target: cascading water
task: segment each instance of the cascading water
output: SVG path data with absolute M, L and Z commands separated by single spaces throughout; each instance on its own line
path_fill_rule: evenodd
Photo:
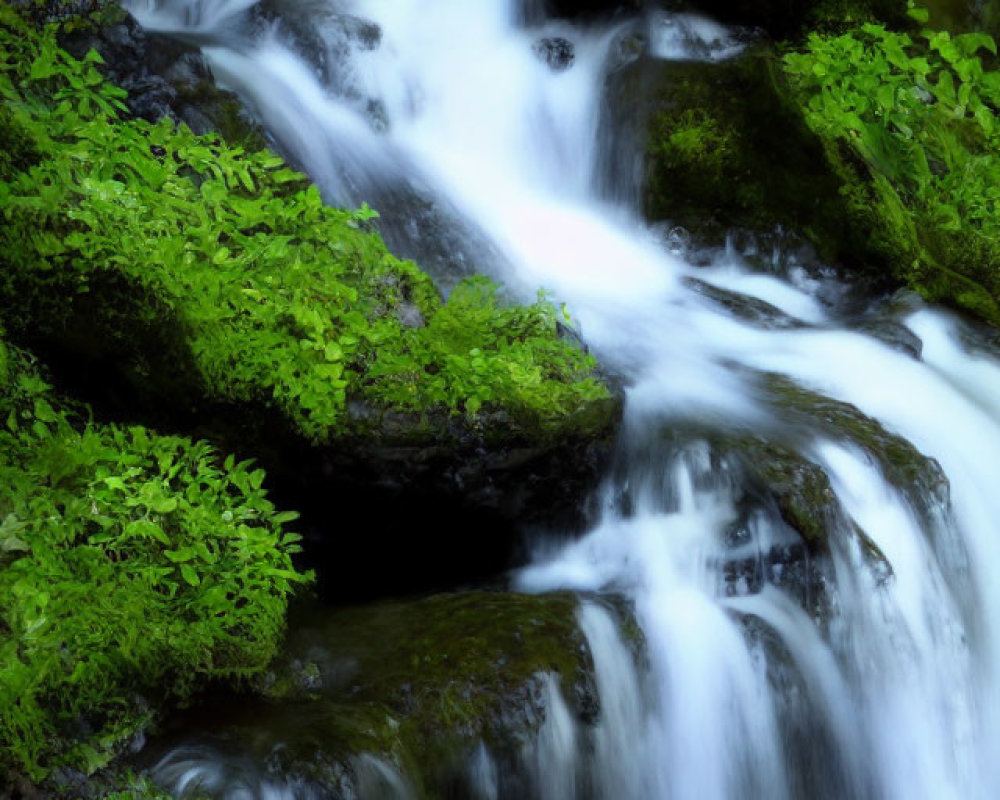
M 577 729 L 551 684 L 548 719 L 524 760 L 539 797 L 672 798 L 987 798 L 1000 783 L 1000 766 L 991 750 L 1000 737 L 1000 548 L 996 458 L 1000 445 L 1000 365 L 963 344 L 961 325 L 940 312 L 911 306 L 897 311 L 895 323 L 920 339 L 919 358 L 845 323 L 827 298 L 837 287 L 786 264 L 782 278 L 753 272 L 733 253 L 714 254 L 711 266 L 692 266 L 625 207 L 602 199 L 601 90 L 622 29 L 542 21 L 510 0 L 296 1 L 248 22 L 245 0 L 190 4 L 180 1 L 133 9 L 148 28 L 199 36 L 215 75 L 253 106 L 280 147 L 310 173 L 332 203 L 370 202 L 399 221 L 393 236 L 417 254 L 427 233 L 391 203 L 407 197 L 439 209 L 463 241 L 454 258 L 489 269 L 526 298 L 541 285 L 567 304 L 590 348 L 630 386 L 618 465 L 603 487 L 600 519 L 590 532 L 562 547 L 540 543 L 534 564 L 514 579 L 523 591 L 621 592 L 632 599 L 645 642 L 641 669 L 605 611 L 591 602 L 581 605 L 580 624 L 592 651 L 602 717 L 587 735 Z M 733 448 L 742 436 L 777 442 L 826 476 L 828 552 L 807 552 L 772 502 L 757 502 Z M 652 55 L 662 58 L 726 58 L 739 48 L 726 32 L 699 18 L 648 18 Z M 853 429 L 831 427 L 831 412 L 872 428 L 897 455 L 908 441 L 920 468 L 903 476 Z M 496 764 L 482 747 L 469 764 L 471 792 L 483 798 L 505 795 Z M 406 780 L 383 763 L 365 761 L 372 796 L 406 796 Z M 534 46 L 545 36 L 573 42 L 573 64 L 547 65 Z M 742 318 L 712 300 L 717 291 L 753 298 L 764 317 Z M 177 786 L 205 769 L 175 754 L 163 775 Z M 351 27 L 361 18 L 377 24 L 375 40 Z M 201 786 L 227 792 L 220 767 Z M 274 797 L 296 795 L 290 786 L 268 790 Z

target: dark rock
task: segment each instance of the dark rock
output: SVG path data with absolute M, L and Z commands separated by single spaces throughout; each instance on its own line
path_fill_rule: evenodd
M 397 413 L 379 414 L 354 404 L 351 416 L 370 425 L 371 435 L 356 442 L 344 441 L 328 448 L 288 445 L 293 439 L 272 439 L 263 431 L 241 433 L 256 444 L 253 451 L 267 468 L 275 500 L 303 512 L 309 565 L 317 568 L 320 593 L 328 597 L 368 598 L 403 591 L 441 589 L 486 579 L 525 562 L 528 554 L 520 548 L 523 526 L 538 525 L 563 529 L 580 529 L 591 514 L 585 501 L 599 481 L 612 452 L 611 429 L 605 437 L 587 435 L 550 442 L 513 438 L 507 441 L 485 439 L 483 433 L 462 420 Z M 331 508 L 355 508 L 371 535 L 343 535 L 330 513 Z M 501 413 L 486 421 L 487 429 L 512 431 Z M 242 434 L 233 430 L 233 445 Z
M 773 52 L 761 44 L 730 60 L 709 63 L 657 59 L 647 52 L 607 76 L 602 128 L 611 145 L 602 182 L 610 194 L 640 203 L 649 219 L 686 227 L 699 244 L 721 245 L 732 228 L 765 233 L 779 228 L 811 240 L 826 260 L 851 251 L 850 230 L 838 192 L 840 183 L 827 166 L 820 144 L 779 90 L 780 75 L 773 66 Z
M 784 753 L 783 763 L 787 766 L 787 786 L 792 797 L 863 797 L 865 792 L 852 777 L 865 772 L 869 766 L 856 767 L 841 745 L 829 711 L 829 698 L 817 684 L 814 666 L 797 659 L 792 650 L 796 649 L 801 660 L 802 642 L 788 642 L 764 620 L 752 615 L 739 616 L 749 650 L 760 654 L 770 684 L 781 747 Z M 870 786 L 875 776 L 866 776 Z M 766 786 L 760 795 L 767 796 Z M 813 646 L 823 647 L 816 641 Z
M 906 495 L 914 508 L 932 513 L 938 508 L 947 506 L 950 501 L 950 485 L 940 465 L 935 459 L 923 455 L 907 440 L 886 430 L 878 421 L 865 415 L 855 406 L 828 398 L 798 386 L 784 376 L 769 374 L 762 379 L 769 400 L 790 425 L 809 429 L 815 434 L 817 427 L 834 440 L 846 442 L 864 451 L 877 462 L 886 479 Z
M 266 136 L 233 93 L 219 89 L 197 44 L 146 31 L 131 15 L 120 11 L 112 24 L 84 27 L 62 38 L 63 47 L 74 56 L 81 57 L 92 48 L 100 53 L 105 63 L 101 68 L 107 79 L 129 92 L 126 102 L 132 115 L 154 122 L 163 117 L 186 123 L 196 133 L 217 132 L 233 144 L 241 144 L 256 149 L 267 146 Z
M 353 81 L 350 71 L 344 68 L 353 53 L 375 50 L 382 44 L 382 29 L 374 22 L 330 7 L 304 1 L 282 2 L 278 0 L 263 0 L 250 8 L 248 13 L 249 25 L 259 31 L 276 29 L 288 45 L 313 66 L 324 85 L 337 94 L 363 107 L 371 98 L 364 97 Z
M 764 329 L 774 330 L 779 329 L 792 329 L 805 327 L 805 323 L 787 314 L 780 309 L 758 298 L 726 290 L 689 276 L 683 279 L 684 284 L 700 295 L 707 298 L 737 318 Z
M 877 317 L 863 323 L 857 330 L 875 338 L 892 348 L 907 355 L 915 360 L 920 360 L 923 344 L 919 337 L 902 323 L 894 319 L 883 317 Z
M 866 21 L 880 20 L 892 25 L 907 25 L 906 0 L 663 0 L 661 5 L 670 10 L 705 14 L 726 25 L 746 26 L 764 29 L 775 41 L 798 36 L 811 29 L 836 30 Z
M 357 788 L 360 756 L 375 759 L 422 796 L 469 796 L 468 765 L 482 750 L 522 785 L 532 781 L 522 754 L 548 716 L 549 688 L 553 679 L 576 724 L 586 727 L 598 720 L 600 708 L 589 650 L 576 622 L 577 598 L 567 595 L 532 596 L 477 592 L 338 610 L 325 609 L 299 620 L 282 656 L 258 687 L 269 699 L 262 701 L 225 701 L 169 723 L 166 737 L 154 743 L 147 758 L 154 762 L 164 751 L 172 754 L 154 772 L 164 782 L 207 756 L 226 766 L 222 780 L 247 786 L 288 785 L 326 797 Z M 195 744 L 183 732 L 192 728 L 203 733 Z M 212 786 L 221 795 L 225 786 Z
M 534 53 L 554 71 L 562 71 L 569 68 L 575 60 L 575 51 L 573 43 L 563 37 L 547 37 L 537 41 L 533 47 Z
M 634 14 L 642 10 L 647 3 L 643 0 L 544 0 L 542 4 L 544 9 L 544 14 L 550 18 L 559 18 L 585 21 L 623 15 Z

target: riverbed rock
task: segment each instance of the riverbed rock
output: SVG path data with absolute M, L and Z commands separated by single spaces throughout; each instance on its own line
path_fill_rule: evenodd
M 153 773 L 165 784 L 209 750 L 245 783 L 307 787 L 321 794 L 357 786 L 374 762 L 386 778 L 410 787 L 419 796 L 476 796 L 469 777 L 477 762 L 487 758 L 507 796 L 528 796 L 531 778 L 523 756 L 552 712 L 552 701 L 563 704 L 576 726 L 591 727 L 600 716 L 590 652 L 576 622 L 577 599 L 569 595 L 528 596 L 504 593 L 470 592 L 315 613 L 297 623 L 284 655 L 258 686 L 269 699 L 262 702 L 225 704 L 176 721 L 165 737 L 153 745 L 147 758 L 174 751 Z M 185 744 L 184 729 L 190 725 L 203 732 L 196 745 Z
M 721 288 L 702 280 L 688 276 L 683 279 L 683 283 L 695 292 L 729 313 L 736 318 L 763 329 L 771 330 L 804 328 L 806 324 L 769 303 L 758 298 Z
M 784 376 L 770 374 L 763 377 L 763 384 L 773 403 L 790 425 L 809 426 L 813 431 L 818 424 L 823 432 L 833 439 L 861 449 L 876 461 L 887 480 L 906 495 L 914 507 L 930 512 L 939 507 L 947 507 L 950 501 L 950 486 L 939 462 L 924 455 L 906 439 L 889 431 L 878 421 L 865 415 L 856 407 L 848 403 L 837 401 L 796 385 Z
M 537 57 L 549 66 L 555 72 L 567 70 L 573 63 L 575 59 L 575 50 L 572 42 L 562 37 L 545 37 L 534 43 L 533 50 Z

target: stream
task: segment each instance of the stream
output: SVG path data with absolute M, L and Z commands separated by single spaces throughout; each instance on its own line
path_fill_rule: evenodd
M 468 757 L 465 784 L 449 796 L 708 800 L 804 798 L 988 798 L 1000 783 L 1000 579 L 1000 467 L 1000 364 L 962 321 L 906 296 L 860 304 L 856 291 L 794 249 L 756 245 L 694 251 L 683 234 L 643 223 L 631 169 L 609 186 L 603 159 L 617 143 L 602 92 L 608 72 L 622 67 L 622 41 L 640 28 L 653 58 L 726 59 L 740 52 L 739 39 L 706 19 L 658 14 L 586 25 L 548 19 L 512 0 L 285 0 L 258 7 L 248 0 L 171 0 L 148 6 L 138 0 L 132 9 L 144 27 L 199 42 L 219 84 L 239 93 L 283 151 L 316 181 L 330 204 L 370 204 L 382 213 L 384 235 L 395 252 L 416 259 L 445 286 L 476 270 L 503 281 L 514 298 L 531 301 L 540 286 L 572 315 L 572 324 L 601 363 L 627 385 L 626 413 L 617 454 L 596 499 L 597 519 L 590 530 L 535 535 L 531 563 L 510 579 L 517 592 L 579 592 L 578 622 L 591 652 L 601 716 L 587 727 L 574 718 L 554 682 L 546 685 L 546 717 L 511 782 L 485 746 Z M 326 796 L 317 790 L 194 746 L 182 746 L 158 764 L 157 779 L 179 794 L 274 798 Z M 768 470 L 775 452 L 821 488 L 825 542 L 804 546 Z M 360 755 L 349 793 L 362 798 L 413 796 L 405 768 Z M 644 642 L 638 659 L 598 596 L 627 597 Z M 573 46 L 569 60 L 548 45 L 564 40 Z

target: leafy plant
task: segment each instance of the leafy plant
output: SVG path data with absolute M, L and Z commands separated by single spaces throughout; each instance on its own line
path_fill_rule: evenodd
M 85 410 L 62 406 L 25 353 L 0 344 L 0 636 L 0 767 L 23 772 L 36 781 L 61 764 L 92 771 L 113 756 L 115 746 L 149 716 L 150 701 L 184 697 L 209 678 L 239 678 L 260 671 L 274 655 L 282 633 L 287 596 L 308 577 L 296 573 L 290 561 L 299 537 L 282 529 L 296 514 L 276 512 L 262 488 L 264 472 L 228 457 L 222 464 L 209 444 L 155 434 L 142 427 L 97 426 L 86 418 Z
M 463 286 L 444 304 L 429 278 L 410 262 L 395 259 L 367 223 L 375 213 L 366 207 L 353 211 L 325 207 L 317 189 L 268 151 L 248 152 L 162 119 L 158 124 L 121 118 L 123 93 L 99 76 L 100 56 L 93 51 L 78 61 L 58 48 L 54 28 L 36 33 L 6 6 L 0 4 L 0 89 L 13 123 L 27 133 L 38 158 L 0 184 L 0 297 L 11 335 L 48 344 L 68 335 L 91 346 L 99 357 L 131 373 L 133 382 L 218 403 L 271 406 L 306 439 L 326 443 L 356 428 L 347 412 L 349 397 L 377 409 L 392 407 L 475 416 L 486 407 L 504 408 L 512 421 L 541 436 L 577 430 L 580 415 L 608 393 L 594 376 L 594 360 L 557 334 L 557 312 L 545 301 L 526 307 L 505 307 L 482 281 Z
M 807 123 L 827 143 L 826 154 L 845 179 L 844 192 L 858 222 L 869 230 L 872 249 L 914 288 L 929 298 L 956 304 L 995 322 L 1000 321 L 1000 153 L 1000 72 L 985 67 L 981 55 L 996 56 L 994 39 L 980 32 L 952 36 L 949 32 L 924 30 L 915 37 L 876 25 L 865 25 L 839 37 L 810 36 L 805 51 L 788 53 L 784 59 L 785 72 L 802 102 Z

